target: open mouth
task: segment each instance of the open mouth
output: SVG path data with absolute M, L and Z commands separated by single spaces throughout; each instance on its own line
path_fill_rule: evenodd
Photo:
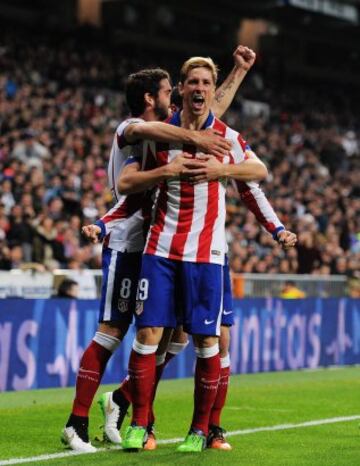
M 201 109 L 205 101 L 204 97 L 200 94 L 195 94 L 192 96 L 192 100 L 193 106 L 194 108 Z

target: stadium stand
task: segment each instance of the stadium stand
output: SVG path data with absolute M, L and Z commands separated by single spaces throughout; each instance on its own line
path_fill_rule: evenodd
M 157 57 L 151 57 L 143 62 L 135 61 L 130 52 L 116 54 L 116 50 L 99 45 L 90 35 L 70 36 L 60 44 L 56 37 L 13 33 L 5 28 L 1 33 L 0 70 L 0 269 L 9 270 L 31 264 L 38 269 L 71 268 L 100 268 L 101 245 L 91 246 L 80 237 L 80 225 L 91 223 L 105 213 L 112 203 L 106 180 L 106 167 L 114 131 L 118 122 L 126 113 L 123 91 L 124 80 L 128 73 L 155 62 Z M 238 195 L 229 186 L 228 197 L 227 237 L 230 245 L 231 269 L 236 272 L 255 273 L 343 274 L 357 282 L 360 278 L 360 170 L 359 125 L 351 98 L 340 89 L 332 90 L 289 85 L 279 93 L 281 83 L 268 80 L 264 61 L 260 61 L 240 92 L 240 96 L 226 116 L 228 123 L 242 133 L 253 149 L 269 166 L 270 176 L 262 186 L 285 225 L 298 234 L 299 240 L 296 250 L 285 252 L 258 226 L 254 218 L 242 205 Z M 266 103 L 269 110 L 250 117 L 246 111 L 246 98 Z M 175 69 L 174 56 L 162 56 L 161 66 L 168 61 L 170 69 Z

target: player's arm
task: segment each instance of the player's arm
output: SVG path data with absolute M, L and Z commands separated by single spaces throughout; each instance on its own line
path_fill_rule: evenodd
M 249 48 L 241 45 L 239 45 L 233 54 L 234 62 L 234 66 L 233 68 L 223 83 L 217 88 L 215 96 L 212 106 L 212 110 L 217 118 L 221 118 L 231 104 L 236 93 L 247 73 L 254 63 L 256 58 L 255 52 Z
M 240 198 L 251 212 L 254 214 L 257 220 L 263 227 L 266 231 L 272 235 L 274 239 L 280 243 L 284 249 L 288 249 L 296 245 L 297 239 L 296 234 L 286 229 L 278 217 L 262 189 L 261 189 L 257 183 L 250 182 L 248 183 L 237 181 L 235 183 L 240 195 Z
M 191 180 L 194 182 L 198 183 L 211 181 L 226 177 L 235 179 L 239 181 L 260 181 L 264 179 L 268 176 L 268 170 L 264 163 L 251 151 L 246 151 L 247 157 L 246 159 L 240 163 L 230 164 L 224 164 L 215 157 L 210 155 L 204 154 L 199 156 L 199 160 L 203 163 L 203 166 L 197 169 L 193 169 L 190 174 L 192 175 Z
M 181 153 L 174 158 L 170 163 L 150 170 L 141 170 L 141 165 L 137 162 L 127 164 L 122 171 L 118 179 L 118 189 L 121 194 L 131 194 L 141 192 L 154 187 L 163 181 L 166 181 L 183 176 L 186 176 L 189 171 L 201 168 L 203 163 L 193 158 L 192 154 L 185 153 Z
M 87 225 L 82 228 L 82 232 L 83 236 L 87 238 L 91 243 L 95 244 L 102 241 L 106 236 L 112 232 L 118 223 L 123 221 L 124 217 L 123 212 L 123 204 L 124 200 L 120 199 L 112 208 L 108 210 L 104 216 L 97 220 L 93 224 Z
M 246 154 L 246 158 L 243 162 L 239 163 L 231 164 L 221 164 L 225 167 L 223 169 L 225 177 L 233 178 L 233 179 L 241 181 L 260 181 L 264 179 L 268 176 L 268 171 L 266 165 L 258 158 L 254 152 L 247 150 L 245 154 Z
M 230 150 L 232 146 L 231 142 L 225 139 L 212 131 L 196 131 L 183 128 L 161 122 L 140 122 L 142 123 L 131 124 L 126 127 L 124 131 L 124 136 L 126 140 L 130 144 L 140 140 L 151 140 L 156 142 L 181 143 L 196 146 L 200 151 L 222 157 Z

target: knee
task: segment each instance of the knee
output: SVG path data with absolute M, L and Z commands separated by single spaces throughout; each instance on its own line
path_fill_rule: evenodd
M 140 328 L 137 332 L 136 339 L 140 344 L 147 345 L 158 345 L 160 341 L 163 331 L 163 329 L 158 327 L 143 327 L 145 328 Z
M 103 322 L 99 324 L 98 331 L 109 336 L 119 339 L 121 341 L 124 337 L 126 334 L 128 330 L 129 324 L 119 323 Z
M 184 331 L 182 327 L 177 327 L 173 333 L 172 337 L 171 342 L 182 344 L 188 344 L 188 334 L 185 332 Z
M 216 345 L 218 346 L 219 340 L 219 338 L 215 336 L 193 335 L 195 336 L 193 338 L 195 347 L 202 348 L 210 348 Z
M 228 355 L 230 343 L 230 328 L 228 327 L 222 326 L 219 341 L 219 347 L 220 357 L 224 357 Z

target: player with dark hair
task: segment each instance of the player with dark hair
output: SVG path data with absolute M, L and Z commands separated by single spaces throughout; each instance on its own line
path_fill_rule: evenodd
M 144 227 L 149 219 L 151 205 L 148 194 L 122 196 L 116 187 L 116 178 L 124 167 L 127 160 L 143 154 L 141 139 L 180 142 L 193 144 L 203 151 L 222 157 L 229 149 L 231 145 L 224 139 L 210 131 L 195 131 L 172 127 L 158 121 L 169 109 L 171 88 L 167 72 L 160 69 L 144 70 L 129 77 L 126 92 L 130 109 L 143 118 L 131 118 L 120 124 L 115 134 L 108 171 L 110 187 L 117 203 L 98 224 L 84 227 L 84 235 L 96 242 L 99 235 L 106 238 L 103 251 L 103 270 L 104 276 L 100 309 L 99 326 L 93 340 L 85 351 L 81 360 L 76 385 L 76 393 L 71 414 L 63 432 L 63 441 L 73 449 L 80 451 L 95 451 L 88 438 L 88 413 L 108 361 L 126 333 L 131 320 L 135 301 L 137 280 L 144 241 Z M 156 171 L 166 179 L 179 175 L 199 166 L 198 162 L 189 160 L 188 156 L 179 155 L 173 163 Z M 231 100 L 236 90 L 235 86 L 240 84 L 247 70 L 233 69 L 220 92 Z M 105 401 L 115 413 L 111 419 L 115 419 L 118 408 L 109 395 Z M 118 435 L 110 440 L 118 443 L 121 439 Z M 223 96 L 218 103 L 220 109 L 224 101 Z
M 209 112 L 215 92 L 217 70 L 211 59 L 195 57 L 182 66 L 182 82 L 180 90 L 183 97 L 184 110 L 172 116 L 171 124 L 195 129 L 211 127 L 233 142 L 230 154 L 215 163 L 217 172 L 212 181 L 193 185 L 186 180 L 176 179 L 161 183 L 155 209 L 154 219 L 149 232 L 143 258 L 139 286 L 139 304 L 137 308 L 136 322 L 138 329 L 129 363 L 129 377 L 133 403 L 132 425 L 128 428 L 122 445 L 124 449 L 142 448 L 147 436 L 147 423 L 152 389 L 155 379 L 155 355 L 164 327 L 175 327 L 177 323 L 174 306 L 175 282 L 180 283 L 184 309 L 184 330 L 193 335 L 197 356 L 195 383 L 195 407 L 190 432 L 179 451 L 201 451 L 205 445 L 208 432 L 210 411 L 215 401 L 220 373 L 220 360 L 218 342 L 222 309 L 223 270 L 225 246 L 224 222 L 225 216 L 225 187 L 219 180 L 223 177 L 238 177 L 242 180 L 260 179 L 268 173 L 262 163 L 254 157 L 246 161 L 245 144 L 239 135 L 218 120 Z M 172 161 L 180 149 L 168 144 L 154 147 L 159 168 Z M 195 160 L 210 161 L 210 157 L 199 154 L 195 147 L 187 146 L 181 149 L 192 153 Z M 148 186 L 145 180 L 155 182 L 154 178 L 143 173 L 138 179 L 140 189 Z M 208 179 L 208 172 L 201 167 L 195 170 L 198 182 Z

